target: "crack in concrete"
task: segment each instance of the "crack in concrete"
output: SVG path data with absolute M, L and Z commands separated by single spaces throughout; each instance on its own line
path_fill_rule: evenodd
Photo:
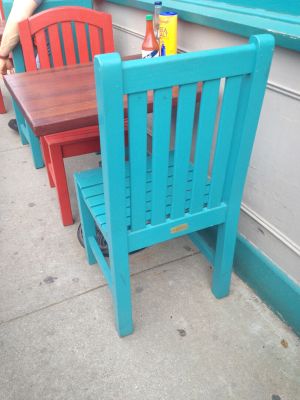
M 82 292 L 75 295 L 54 303 L 52 303 L 40 308 L 29 312 L 22 315 L 20 315 L 8 320 L 0 322 L 0 329 L 5 326 L 5 325 L 20 319 L 27 317 L 44 310 L 77 298 L 84 295 L 96 290 L 106 287 L 108 287 L 108 283 L 104 283 L 95 287 Z M 200 251 L 195 251 L 192 253 L 177 259 L 171 260 L 162 264 L 159 264 L 149 268 L 142 271 L 137 272 L 130 275 L 131 277 L 139 275 L 158 268 L 163 267 L 174 262 L 180 261 L 190 257 L 192 257 L 200 253 L 198 252 Z

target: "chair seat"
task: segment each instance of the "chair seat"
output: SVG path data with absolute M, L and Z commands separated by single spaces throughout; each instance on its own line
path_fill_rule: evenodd
M 107 233 L 105 204 L 104 199 L 104 192 L 102 172 L 102 167 L 81 172 L 75 174 L 75 179 L 79 187 L 80 187 L 83 199 L 90 211 L 97 225 L 105 237 Z M 151 156 L 148 156 L 147 161 L 146 203 L 146 225 L 150 223 L 151 219 L 152 177 L 151 169 L 152 161 Z M 166 208 L 166 217 L 169 217 L 171 210 L 172 198 L 174 162 L 172 152 L 169 161 Z M 131 210 L 130 199 L 129 164 L 125 163 L 126 173 L 126 205 L 127 227 L 130 232 Z M 187 213 L 189 210 L 191 196 L 193 169 L 193 165 L 190 164 L 186 182 L 185 199 L 185 207 Z M 207 206 L 207 201 L 210 184 L 208 183 L 206 186 L 205 200 L 203 206 Z

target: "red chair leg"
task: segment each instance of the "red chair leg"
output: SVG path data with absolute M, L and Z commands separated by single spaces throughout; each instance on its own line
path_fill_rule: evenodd
M 2 94 L 1 89 L 0 90 L 0 114 L 2 114 L 6 113 L 6 110 Z
M 55 183 L 53 178 L 51 168 L 52 168 L 50 156 L 49 149 L 48 145 L 44 137 L 40 137 L 40 140 L 42 152 L 46 168 L 50 187 L 55 187 Z
M 62 153 L 61 146 L 57 145 L 49 145 L 49 151 L 53 172 L 54 179 L 56 186 L 61 214 L 63 225 L 67 226 L 73 224 L 73 220 L 69 194 L 66 176 L 63 158 Z

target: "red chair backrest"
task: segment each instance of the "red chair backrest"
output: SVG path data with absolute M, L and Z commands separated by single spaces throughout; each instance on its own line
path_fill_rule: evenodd
M 106 13 L 93 10 L 81 7 L 73 6 L 69 7 L 65 6 L 47 10 L 37 14 L 23 21 L 19 25 L 19 31 L 21 44 L 25 63 L 26 71 L 30 71 L 37 70 L 36 59 L 36 55 L 38 55 L 41 69 L 67 65 L 87 63 L 93 60 L 94 55 L 103 53 L 114 52 L 114 47 L 112 21 L 111 15 Z

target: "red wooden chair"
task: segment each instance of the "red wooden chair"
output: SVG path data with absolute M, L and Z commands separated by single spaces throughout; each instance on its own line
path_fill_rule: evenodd
M 113 32 L 111 15 L 106 13 L 80 7 L 57 7 L 37 14 L 20 23 L 19 28 L 20 40 L 24 57 L 26 71 L 33 71 L 39 69 L 57 67 L 74 64 L 91 62 L 95 54 L 114 52 Z M 71 225 L 73 221 L 71 206 L 63 158 L 95 152 L 100 150 L 98 125 L 74 130 L 61 132 L 41 137 L 41 144 L 45 163 L 51 188 L 55 186 L 57 190 L 63 225 Z M 37 66 L 37 54 L 39 59 L 39 66 Z

